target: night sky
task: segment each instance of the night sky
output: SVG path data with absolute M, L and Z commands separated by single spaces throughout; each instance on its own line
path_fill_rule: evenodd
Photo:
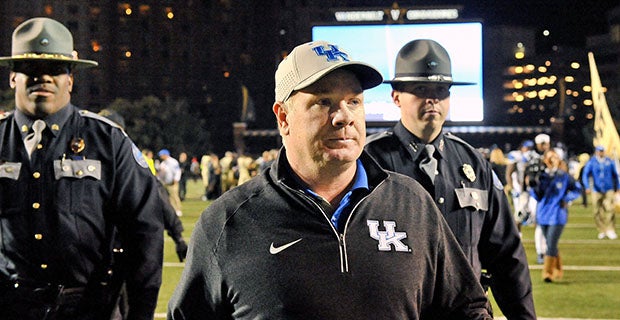
M 401 7 L 436 5 L 463 5 L 462 18 L 482 18 L 485 25 L 517 25 L 534 27 L 541 34 L 544 29 L 548 29 L 551 33 L 552 41 L 559 44 L 581 47 L 585 44 L 585 37 L 589 35 L 607 34 L 609 30 L 606 13 L 615 7 L 620 5 L 620 0 L 522 0 L 518 1 L 510 0 L 426 0 L 422 1 L 402 1 L 398 2 Z M 375 1 L 375 4 L 381 2 L 381 6 L 391 6 L 391 1 Z

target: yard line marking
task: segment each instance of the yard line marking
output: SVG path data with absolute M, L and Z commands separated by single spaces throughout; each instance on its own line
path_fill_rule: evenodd
M 179 262 L 164 262 L 163 265 L 165 267 L 181 267 L 181 268 L 185 266 L 185 263 Z
M 566 244 L 586 244 L 607 245 L 620 245 L 620 241 L 614 240 L 602 240 L 596 239 L 574 240 L 568 240 L 560 239 L 559 245 Z M 523 244 L 524 243 L 534 243 L 534 239 L 522 239 Z
M 620 271 L 620 266 L 578 266 L 567 265 L 563 266 L 563 270 L 584 271 Z M 163 267 L 179 268 L 183 268 L 185 265 L 185 263 L 175 262 L 164 262 Z M 530 269 L 541 270 L 543 265 L 530 265 L 529 267 Z
M 538 320 L 615 320 L 613 319 L 602 319 L 584 318 L 549 318 L 537 317 Z M 500 317 L 496 317 L 493 319 L 500 320 L 506 320 L 507 318 L 502 316 Z
M 568 266 L 564 265 L 566 266 L 563 266 L 563 270 L 584 271 L 620 271 L 620 266 Z M 541 265 L 529 265 L 529 269 L 542 270 L 543 266 Z

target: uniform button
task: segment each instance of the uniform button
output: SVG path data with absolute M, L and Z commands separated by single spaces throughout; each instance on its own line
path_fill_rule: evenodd
M 34 172 L 33 175 L 34 178 L 36 179 L 40 178 L 41 174 L 38 172 Z
M 43 145 L 42 144 L 38 144 L 37 147 L 37 149 L 42 149 L 43 147 Z
M 40 207 L 40 203 L 36 202 L 32 204 L 32 207 L 35 209 L 39 209 Z
M 43 236 L 42 234 L 35 234 L 34 237 L 36 240 L 42 240 Z
M 52 124 L 51 129 L 55 131 L 58 131 L 60 128 L 58 124 Z
M 76 175 L 79 176 L 83 175 L 83 171 L 82 170 L 78 170 L 77 172 L 76 170 Z
M 40 265 L 41 269 L 45 269 L 49 266 L 46 264 L 42 264 Z
M 438 203 L 440 204 L 443 204 L 445 200 L 443 197 L 441 197 L 438 199 Z
M 479 197 L 478 193 L 476 192 L 472 192 L 471 195 L 474 200 L 477 200 Z
M 87 168 L 88 171 L 91 172 L 95 171 L 96 169 L 96 167 L 92 165 L 89 165 Z
M 14 171 L 13 167 L 6 167 L 5 170 L 5 172 L 10 173 L 12 173 Z

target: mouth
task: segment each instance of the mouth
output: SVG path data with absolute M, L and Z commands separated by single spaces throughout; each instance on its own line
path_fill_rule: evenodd
M 48 89 L 43 85 L 36 85 L 28 88 L 28 92 L 29 94 L 44 95 L 49 95 L 53 94 L 53 90 Z
M 426 109 L 422 112 L 425 114 L 435 115 L 439 115 L 440 114 L 438 110 L 433 107 L 431 107 Z

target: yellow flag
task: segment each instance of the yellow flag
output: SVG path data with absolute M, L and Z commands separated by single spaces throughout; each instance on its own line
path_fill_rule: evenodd
M 593 107 L 595 112 L 594 127 L 595 135 L 593 141 L 593 146 L 603 146 L 607 155 L 616 160 L 620 158 L 620 138 L 612 117 L 609 110 L 603 90 L 603 88 L 594 58 L 593 53 L 589 51 L 588 55 L 590 67 L 592 93 Z

